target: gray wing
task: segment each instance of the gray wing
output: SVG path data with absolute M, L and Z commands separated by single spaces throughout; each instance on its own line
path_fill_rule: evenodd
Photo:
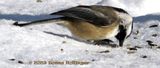
M 76 19 L 89 22 L 90 23 L 97 26 L 106 26 L 112 23 L 111 19 L 109 19 L 110 17 L 98 11 L 96 11 L 92 9 L 88 6 L 77 6 L 79 7 L 74 7 L 69 9 L 63 10 L 55 13 L 49 14 L 52 15 L 61 15 L 65 17 L 63 18 L 72 19 L 70 20 L 75 19 Z

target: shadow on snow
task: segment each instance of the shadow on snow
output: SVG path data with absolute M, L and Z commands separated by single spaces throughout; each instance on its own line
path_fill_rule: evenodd
M 53 16 L 49 15 L 27 15 L 13 14 L 0 14 L 0 19 L 4 19 L 18 21 L 32 21 L 45 19 L 54 18 L 56 18 L 60 16 L 52 15 Z
M 32 21 L 45 19 L 54 18 L 60 17 L 61 16 L 53 15 L 27 15 L 13 14 L 0 14 L 0 19 L 4 19 L 18 21 Z M 146 22 L 152 20 L 156 20 L 160 21 L 160 15 L 155 15 L 150 14 L 146 15 L 137 17 L 134 17 L 134 22 Z
M 146 15 L 137 17 L 134 17 L 134 22 L 137 23 L 138 22 L 145 23 L 145 22 L 153 20 L 160 21 L 160 15 L 155 15 L 150 14 Z

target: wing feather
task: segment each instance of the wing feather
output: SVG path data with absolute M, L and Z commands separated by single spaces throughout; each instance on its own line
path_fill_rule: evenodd
M 54 13 L 50 14 L 51 15 L 60 15 L 65 16 L 62 18 L 68 18 L 66 19 L 70 18 L 71 20 L 74 19 L 78 19 L 84 21 L 86 21 L 94 25 L 99 26 L 106 26 L 110 24 L 112 24 L 112 22 L 116 20 L 116 17 L 113 17 L 115 16 L 110 14 L 112 13 L 108 7 L 105 7 L 101 8 L 97 7 L 95 8 L 95 6 L 77 6 L 79 7 L 75 7 L 64 10 Z M 103 9 L 107 9 L 106 8 L 109 10 L 105 12 L 106 11 L 103 11 Z M 102 11 L 98 11 L 99 9 L 102 9 L 102 10 Z M 97 8 L 98 8 L 99 8 L 98 10 Z

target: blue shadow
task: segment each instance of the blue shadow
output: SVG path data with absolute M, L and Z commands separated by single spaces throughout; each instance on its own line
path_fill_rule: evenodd
M 160 15 L 155 15 L 150 14 L 146 15 L 137 17 L 134 17 L 134 22 L 137 23 L 135 22 L 140 22 L 144 23 L 151 20 L 155 20 L 160 21 Z
M 12 14 L 0 14 L 0 19 L 4 19 L 18 21 L 32 21 L 45 19 L 54 18 L 60 17 L 61 16 L 51 15 L 26 15 Z
M 4 19 L 18 21 L 28 21 L 26 22 L 31 21 L 40 20 L 44 19 L 55 18 L 61 17 L 62 16 L 54 15 L 27 15 L 13 14 L 0 14 L 0 19 Z M 137 22 L 141 22 L 144 23 L 142 22 L 146 23 L 144 22 L 152 20 L 156 20 L 160 21 L 160 15 L 154 15 L 150 14 L 148 15 L 136 17 L 134 17 L 134 21 L 135 23 Z

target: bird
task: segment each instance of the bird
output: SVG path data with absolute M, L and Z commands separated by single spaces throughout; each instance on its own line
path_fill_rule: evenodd
M 35 21 L 27 23 L 19 24 L 21 23 L 16 22 L 12 25 L 20 26 L 20 27 L 37 24 L 54 23 L 52 22 L 56 20 L 59 21 L 64 21 L 60 23 L 55 23 L 58 24 L 59 24 L 68 28 L 68 29 L 72 34 L 75 37 L 81 40 L 90 41 L 92 41 L 98 44 L 102 42 L 111 42 L 113 41 L 109 39 L 111 38 L 115 38 L 118 40 L 120 48 L 121 47 L 122 47 L 124 43 L 125 40 L 131 35 L 133 28 L 133 18 L 128 12 L 123 9 L 117 7 L 109 6 L 93 5 L 87 6 L 89 5 L 81 5 L 73 7 L 67 9 L 61 10 L 60 11 L 49 14 L 50 15 L 58 15 L 61 17 L 55 18 L 54 18 L 42 20 Z

